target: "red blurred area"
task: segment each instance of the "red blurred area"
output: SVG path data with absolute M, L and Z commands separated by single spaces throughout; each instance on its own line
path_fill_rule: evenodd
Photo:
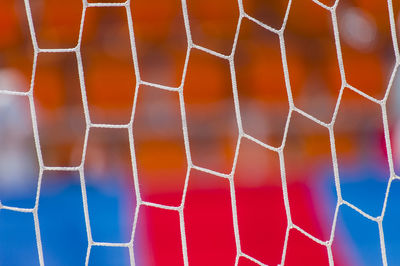
M 291 230 L 289 233 L 287 256 L 285 260 L 285 265 L 293 266 L 296 265 L 305 266 L 310 264 L 310 260 L 314 265 L 329 265 L 328 256 L 326 247 L 315 242 L 298 231 L 296 230 Z M 336 261 L 334 265 L 340 265 L 340 262 Z
M 147 265 L 151 266 L 156 265 L 165 265 L 163 266 L 175 265 L 179 266 L 184 265 L 182 253 L 182 248 L 180 235 L 179 216 L 176 211 L 170 211 L 152 207 L 142 206 L 139 212 L 140 213 L 138 223 L 136 228 L 141 234 L 145 233 L 146 237 L 139 238 L 135 239 L 137 255 L 141 257 L 138 261 L 142 261 L 143 265 Z M 141 254 L 146 253 L 146 256 Z
M 233 265 L 235 261 L 236 251 L 233 222 L 231 218 L 232 208 L 230 197 L 229 182 L 220 178 L 207 174 L 195 171 L 192 171 L 189 180 L 189 184 L 185 204 L 185 225 L 189 263 L 192 265 Z

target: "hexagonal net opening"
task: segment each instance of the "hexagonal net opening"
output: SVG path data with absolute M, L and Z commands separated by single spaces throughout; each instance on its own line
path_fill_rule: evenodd
M 400 217 L 398 192 L 400 151 L 400 55 L 398 46 L 400 7 L 398 1 L 322 0 L 125 0 L 0 0 L 0 263 L 6 265 L 337 265 L 400 265 L 398 227 Z

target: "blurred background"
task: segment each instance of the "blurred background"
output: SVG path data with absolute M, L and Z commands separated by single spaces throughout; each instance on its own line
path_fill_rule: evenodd
M 0 90 L 27 92 L 33 83 L 34 106 L 44 166 L 79 166 L 83 161 L 91 230 L 94 242 L 128 242 L 131 238 L 138 189 L 143 200 L 173 206 L 180 205 L 187 171 L 187 163 L 178 93 L 135 84 L 139 80 L 175 87 L 180 86 L 187 52 L 187 43 L 181 4 L 179 0 L 132 0 L 131 9 L 136 51 L 132 54 L 126 9 L 122 7 L 90 7 L 85 11 L 81 44 L 83 76 L 79 74 L 75 53 L 40 53 L 35 59 L 24 0 L 0 0 Z M 379 100 L 388 92 L 389 80 L 394 77 L 388 98 L 387 111 L 394 166 L 397 175 L 400 152 L 400 77 L 394 73 L 395 57 L 386 1 L 341 0 L 336 11 L 346 80 L 350 85 Z M 232 78 L 228 62 L 199 50 L 191 49 L 184 85 L 184 100 L 192 160 L 195 165 L 223 173 L 231 173 L 238 140 L 238 131 L 232 91 Z M 331 14 L 310 0 L 293 0 L 284 34 L 290 85 L 295 106 L 326 123 L 331 122 L 342 84 L 333 30 Z M 345 87 L 341 97 L 334 129 L 342 198 L 374 217 L 381 214 L 390 174 L 380 106 Z M 241 118 L 245 133 L 273 147 L 281 146 L 288 118 L 289 106 L 279 40 L 274 34 L 245 18 L 241 21 L 234 59 Z M 235 176 L 236 203 L 242 252 L 266 264 L 275 265 L 281 262 L 287 222 L 283 199 L 278 155 L 243 137 L 240 144 Z M 284 159 L 291 216 L 294 223 L 325 242 L 330 237 L 337 199 L 328 130 L 297 113 L 292 113 L 285 142 Z M 190 265 L 233 265 L 236 254 L 228 180 L 191 169 L 184 210 L 188 255 Z M 44 171 L 40 188 L 39 218 L 45 265 L 82 265 L 85 261 L 87 242 L 79 172 Z M 32 127 L 31 108 L 27 97 L 1 94 L 0 99 L 0 202 L 6 206 L 31 208 L 35 205 L 39 168 Z M 183 265 L 178 213 L 141 205 L 134 235 L 135 265 Z M 339 209 L 333 247 L 333 258 L 337 265 L 382 265 L 378 225 L 343 204 Z M 187 0 L 187 6 L 191 32 L 194 43 L 226 55 L 231 53 L 239 16 L 237 3 L 233 0 Z M 78 42 L 82 17 L 82 3 L 78 0 L 29 0 L 37 43 L 39 48 L 73 48 Z M 1 209 L 0 214 L 0 265 L 39 265 L 32 214 Z M 397 222 L 400 217 L 400 184 L 395 180 L 391 186 L 383 223 L 388 264 L 400 264 L 400 235 Z M 328 265 L 327 250 L 295 230 L 290 230 L 286 255 L 286 265 Z M 246 13 L 276 30 L 282 26 L 288 1 L 242 0 Z M 90 128 L 86 152 L 82 158 L 86 129 L 82 90 L 86 92 L 91 123 L 125 124 L 130 121 L 135 96 L 133 133 L 139 188 L 134 187 L 128 130 Z M 126 247 L 92 247 L 89 265 L 129 265 L 129 253 Z M 396 32 L 400 31 L 398 2 L 394 1 Z M 238 265 L 257 265 L 242 257 Z M 332 5 L 334 1 L 324 0 L 325 5 Z

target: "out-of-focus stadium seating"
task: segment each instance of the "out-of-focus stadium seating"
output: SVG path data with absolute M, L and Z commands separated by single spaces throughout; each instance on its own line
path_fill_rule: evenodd
M 179 206 L 187 168 L 178 94 L 143 85 L 137 86 L 138 74 L 141 80 L 173 87 L 183 86 L 191 154 L 195 165 L 226 173 L 231 172 L 238 136 L 230 67 L 227 61 L 195 49 L 191 50 L 184 82 L 182 78 L 187 52 L 187 44 L 181 0 L 132 0 L 130 5 L 133 25 L 135 49 L 131 49 L 133 39 L 129 32 L 127 14 L 124 7 L 89 7 L 82 21 L 82 1 L 30 0 L 34 28 L 39 48 L 71 48 L 77 46 L 80 33 L 83 76 L 79 76 L 77 59 L 74 53 L 41 53 L 35 58 L 23 0 L 0 0 L 0 90 L 28 91 L 32 85 L 43 159 L 46 166 L 77 166 L 81 164 L 86 125 L 81 90 L 86 92 L 91 123 L 123 124 L 130 122 L 135 96 L 137 100 L 133 130 L 140 191 L 144 200 Z M 285 80 L 279 37 L 246 18 L 241 21 L 234 60 L 239 102 L 244 131 L 255 138 L 277 148 L 282 144 L 289 108 L 287 89 L 290 85 L 294 103 L 297 107 L 329 124 L 336 107 L 344 73 L 350 85 L 373 97 L 383 99 L 394 67 L 395 60 L 386 1 L 340 0 L 337 12 L 344 71 L 340 72 L 331 16 L 329 12 L 310 0 L 293 0 L 284 34 L 289 81 Z M 295 223 L 325 240 L 329 238 L 336 201 L 334 190 L 330 138 L 328 130 L 294 113 L 291 117 L 284 151 L 290 200 Z M 246 140 L 240 144 L 237 174 L 238 219 L 245 251 L 272 265 L 280 263 L 286 220 L 281 189 L 278 155 Z M 334 128 L 336 149 L 344 196 L 354 199 L 356 204 L 365 204 L 369 185 L 361 186 L 351 185 L 369 178 L 379 183 L 389 178 L 381 108 L 345 87 Z M 89 133 L 89 146 L 85 161 L 90 207 L 100 231 L 108 226 L 125 241 L 131 230 L 127 224 L 133 220 L 135 191 L 132 182 L 132 165 L 127 134 L 115 133 L 93 134 Z M 231 228 L 216 219 L 225 219 L 230 215 L 229 184 L 214 180 L 218 177 L 190 173 L 195 184 L 189 183 L 186 224 L 188 229 L 188 251 L 194 265 L 223 265 L 234 257 Z M 239 16 L 237 1 L 187 0 L 188 14 L 193 43 L 226 55 L 231 54 Z M 178 215 L 147 207 L 140 211 L 137 236 L 136 259 L 144 265 L 176 265 L 181 262 L 180 244 Z M 19 186 L 0 186 L 0 200 L 26 204 L 24 195 L 20 200 L 4 188 L 27 191 L 33 199 L 37 176 L 37 159 L 33 146 L 29 108 L 25 108 L 22 115 L 28 118 L 25 127 L 12 124 L 4 130 L 9 141 L 26 143 L 30 156 L 12 158 L 15 162 L 30 166 Z M 282 26 L 288 1 L 243 0 L 244 8 L 249 15 L 276 29 Z M 317 266 L 328 262 L 325 251 L 300 233 L 289 238 L 288 265 L 306 265 L 297 262 L 312 258 Z M 358 244 L 364 240 L 339 230 L 334 247 L 334 257 L 338 265 L 371 265 L 360 257 L 371 247 L 367 246 L 358 250 L 347 246 Z M 390 96 L 388 108 L 389 126 L 392 137 L 396 136 L 398 105 L 398 82 L 396 77 Z M 385 189 L 378 186 L 368 195 L 375 200 L 370 206 L 373 213 L 384 197 Z M 343 214 L 343 228 L 354 229 L 350 215 Z M 69 175 L 49 176 L 62 183 L 75 177 Z M 8 151 L 0 138 L 0 159 Z M 109 199 L 114 201 L 103 212 L 98 210 Z M 217 234 L 228 235 L 226 242 L 217 238 Z M 0 184 L 7 179 L 0 168 Z M 9 113 L 0 108 L 0 120 Z M 28 130 L 29 134 L 12 134 L 19 130 Z M 371 176 L 366 177 L 365 168 L 371 167 Z M 394 12 L 397 20 L 399 10 L 396 3 Z M 61 194 L 56 196 L 62 202 L 67 199 Z M 116 214 L 112 209 L 116 206 L 122 210 Z M 107 213 L 115 218 L 107 222 Z M 0 220 L 0 227 L 10 220 Z M 393 146 L 395 158 L 399 151 Z M 25 183 L 30 189 L 21 189 Z M 240 265 L 248 263 L 241 258 Z M 72 190 L 79 188 L 71 183 Z

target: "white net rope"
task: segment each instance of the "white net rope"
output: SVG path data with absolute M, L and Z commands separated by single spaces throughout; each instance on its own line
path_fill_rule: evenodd
M 0 94 L 27 97 L 29 101 L 36 150 L 40 169 L 35 204 L 33 208 L 22 208 L 4 205 L 0 204 L 0 208 L 18 212 L 32 213 L 34 221 L 37 247 L 40 265 L 44 265 L 41 237 L 38 215 L 41 182 L 44 171 L 78 171 L 80 175 L 85 221 L 88 240 L 88 247 L 86 257 L 86 266 L 89 262 L 91 248 L 95 246 L 124 247 L 129 248 L 131 265 L 135 265 L 134 252 L 134 236 L 140 207 L 144 205 L 179 213 L 182 250 L 184 265 L 189 265 L 186 240 L 184 217 L 185 211 L 184 207 L 190 171 L 194 169 L 204 172 L 229 180 L 230 186 L 230 196 L 232 207 L 232 215 L 236 247 L 236 266 L 241 256 L 259 265 L 266 265 L 242 251 L 237 214 L 234 178 L 241 139 L 245 138 L 279 155 L 282 187 L 285 208 L 287 216 L 287 224 L 285 240 L 280 264 L 284 265 L 289 233 L 292 230 L 296 230 L 327 249 L 330 265 L 334 264 L 332 249 L 335 233 L 336 222 L 340 206 L 346 205 L 378 225 L 382 260 L 383 265 L 387 265 L 386 252 L 382 223 L 385 212 L 387 199 L 392 181 L 400 178 L 395 174 L 389 134 L 386 103 L 388 99 L 389 91 L 392 86 L 395 74 L 400 62 L 394 19 L 392 0 L 387 0 L 391 32 L 396 62 L 384 97 L 380 100 L 372 97 L 349 84 L 346 79 L 342 56 L 336 11 L 339 0 L 332 6 L 327 6 L 315 0 L 312 2 L 331 13 L 335 44 L 342 83 L 334 111 L 329 123 L 324 122 L 309 114 L 296 106 L 293 101 L 286 55 L 284 34 L 291 7 L 292 0 L 289 1 L 281 28 L 277 29 L 267 25 L 246 13 L 241 0 L 238 0 L 239 17 L 232 49 L 230 54 L 225 55 L 193 43 L 186 0 L 181 0 L 181 4 L 187 40 L 187 50 L 182 79 L 179 87 L 171 87 L 145 81 L 140 77 L 130 5 L 130 0 L 123 3 L 89 3 L 83 0 L 83 10 L 77 47 L 62 49 L 43 49 L 38 46 L 29 0 L 24 0 L 34 51 L 34 56 L 32 76 L 29 92 L 21 92 L 1 90 Z M 134 139 L 132 128 L 134 122 L 137 93 L 135 97 L 130 122 L 126 124 L 96 124 L 91 122 L 86 94 L 84 74 L 81 53 L 81 42 L 86 10 L 98 7 L 125 7 L 128 22 L 132 55 L 136 78 L 136 90 L 141 84 L 178 94 L 180 103 L 180 111 L 188 169 L 181 204 L 177 206 L 170 206 L 141 200 L 135 156 Z M 190 52 L 197 49 L 229 62 L 236 118 L 239 132 L 237 145 L 232 169 L 229 174 L 225 174 L 195 165 L 191 158 L 190 141 L 188 134 L 184 97 L 184 87 Z M 381 108 L 390 175 L 387 185 L 383 208 L 379 216 L 373 217 L 342 198 L 335 145 L 334 127 L 344 89 L 351 90 L 377 105 Z M 245 133 L 243 129 L 236 80 L 234 57 L 241 23 L 244 18 L 248 19 L 279 37 L 281 56 L 289 105 L 289 111 L 281 147 L 273 147 Z M 93 128 L 119 128 L 128 130 L 136 197 L 137 201 L 131 239 L 128 243 L 95 242 L 92 237 L 86 192 L 84 169 L 89 131 Z M 319 239 L 304 230 L 292 221 L 286 182 L 286 176 L 284 158 L 285 143 L 291 115 L 295 112 L 324 127 L 329 131 L 330 143 L 337 197 L 336 207 L 330 236 L 327 241 Z M 74 53 L 77 59 L 86 126 L 85 141 L 80 165 L 75 167 L 49 167 L 44 164 L 39 139 L 38 125 L 34 103 L 34 96 L 33 91 L 37 58 L 40 53 Z

